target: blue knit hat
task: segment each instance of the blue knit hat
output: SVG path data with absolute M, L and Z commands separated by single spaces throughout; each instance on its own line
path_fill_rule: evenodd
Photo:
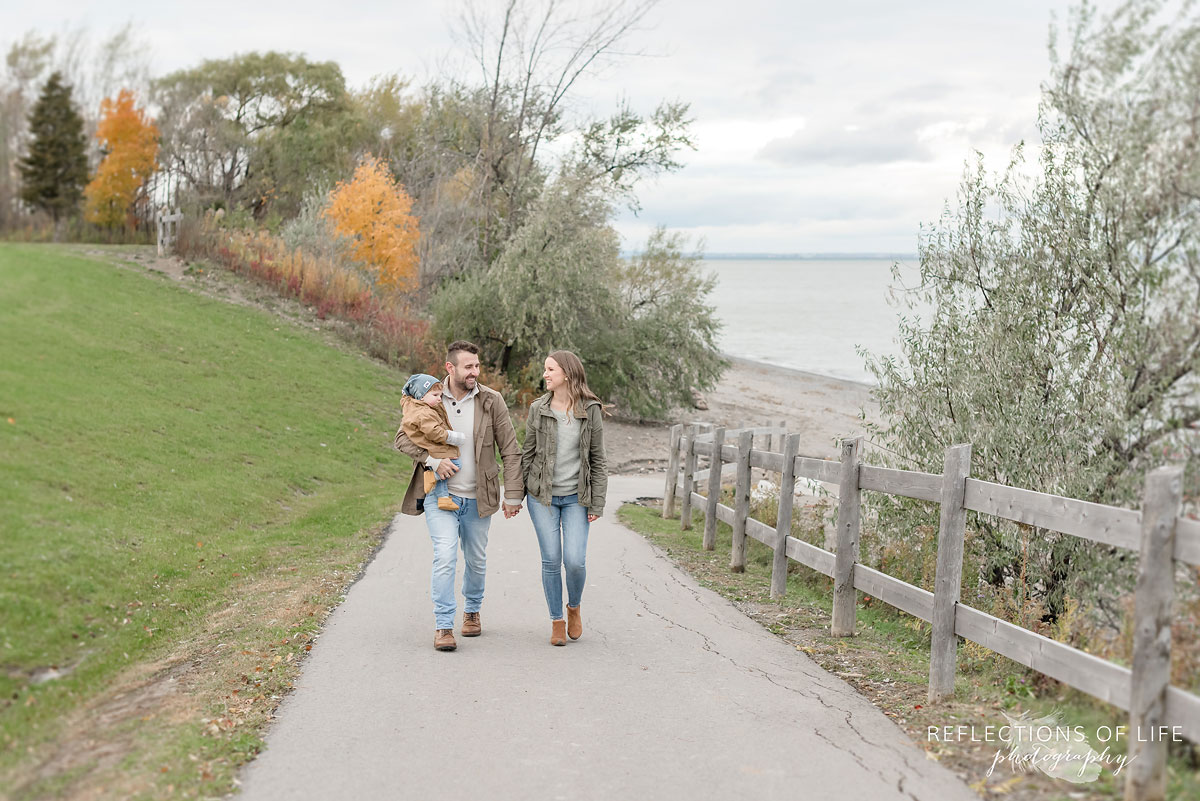
M 428 374 L 413 374 L 407 381 L 403 388 L 403 393 L 417 399 L 422 399 L 434 385 L 441 383 L 438 379 Z

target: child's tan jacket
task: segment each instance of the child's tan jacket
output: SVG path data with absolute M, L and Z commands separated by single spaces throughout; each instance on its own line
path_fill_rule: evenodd
M 457 446 L 447 444 L 448 434 L 451 429 L 447 413 L 441 404 L 432 407 L 422 401 L 407 395 L 402 395 L 402 430 L 412 443 L 425 450 L 433 457 L 438 459 L 449 458 L 455 459 L 459 457 L 459 450 Z

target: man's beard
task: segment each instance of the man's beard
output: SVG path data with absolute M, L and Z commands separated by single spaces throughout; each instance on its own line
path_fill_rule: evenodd
M 451 376 L 450 378 L 450 382 L 456 390 L 469 391 L 473 389 L 477 382 L 477 378 L 473 376 L 468 376 L 461 379 Z

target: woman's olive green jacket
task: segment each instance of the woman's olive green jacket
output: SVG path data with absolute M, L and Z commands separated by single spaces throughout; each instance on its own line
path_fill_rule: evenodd
M 545 506 L 552 503 L 552 487 L 557 449 L 557 433 L 558 421 L 550 407 L 551 394 L 548 393 L 532 403 L 528 413 L 524 443 L 521 456 L 521 468 L 526 492 Z M 607 488 L 607 462 L 603 441 L 602 404 L 595 400 L 585 400 L 583 411 L 574 413 L 580 425 L 580 466 L 578 492 L 578 501 L 592 514 L 601 516 L 605 504 Z

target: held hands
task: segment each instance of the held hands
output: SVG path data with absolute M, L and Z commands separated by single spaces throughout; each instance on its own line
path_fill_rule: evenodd
M 590 512 L 587 516 L 588 522 L 591 523 L 595 522 L 601 516 L 594 514 L 590 514 Z
M 504 517 L 507 519 L 518 516 L 523 506 L 519 503 L 512 505 L 505 502 L 503 505 L 503 509 Z

